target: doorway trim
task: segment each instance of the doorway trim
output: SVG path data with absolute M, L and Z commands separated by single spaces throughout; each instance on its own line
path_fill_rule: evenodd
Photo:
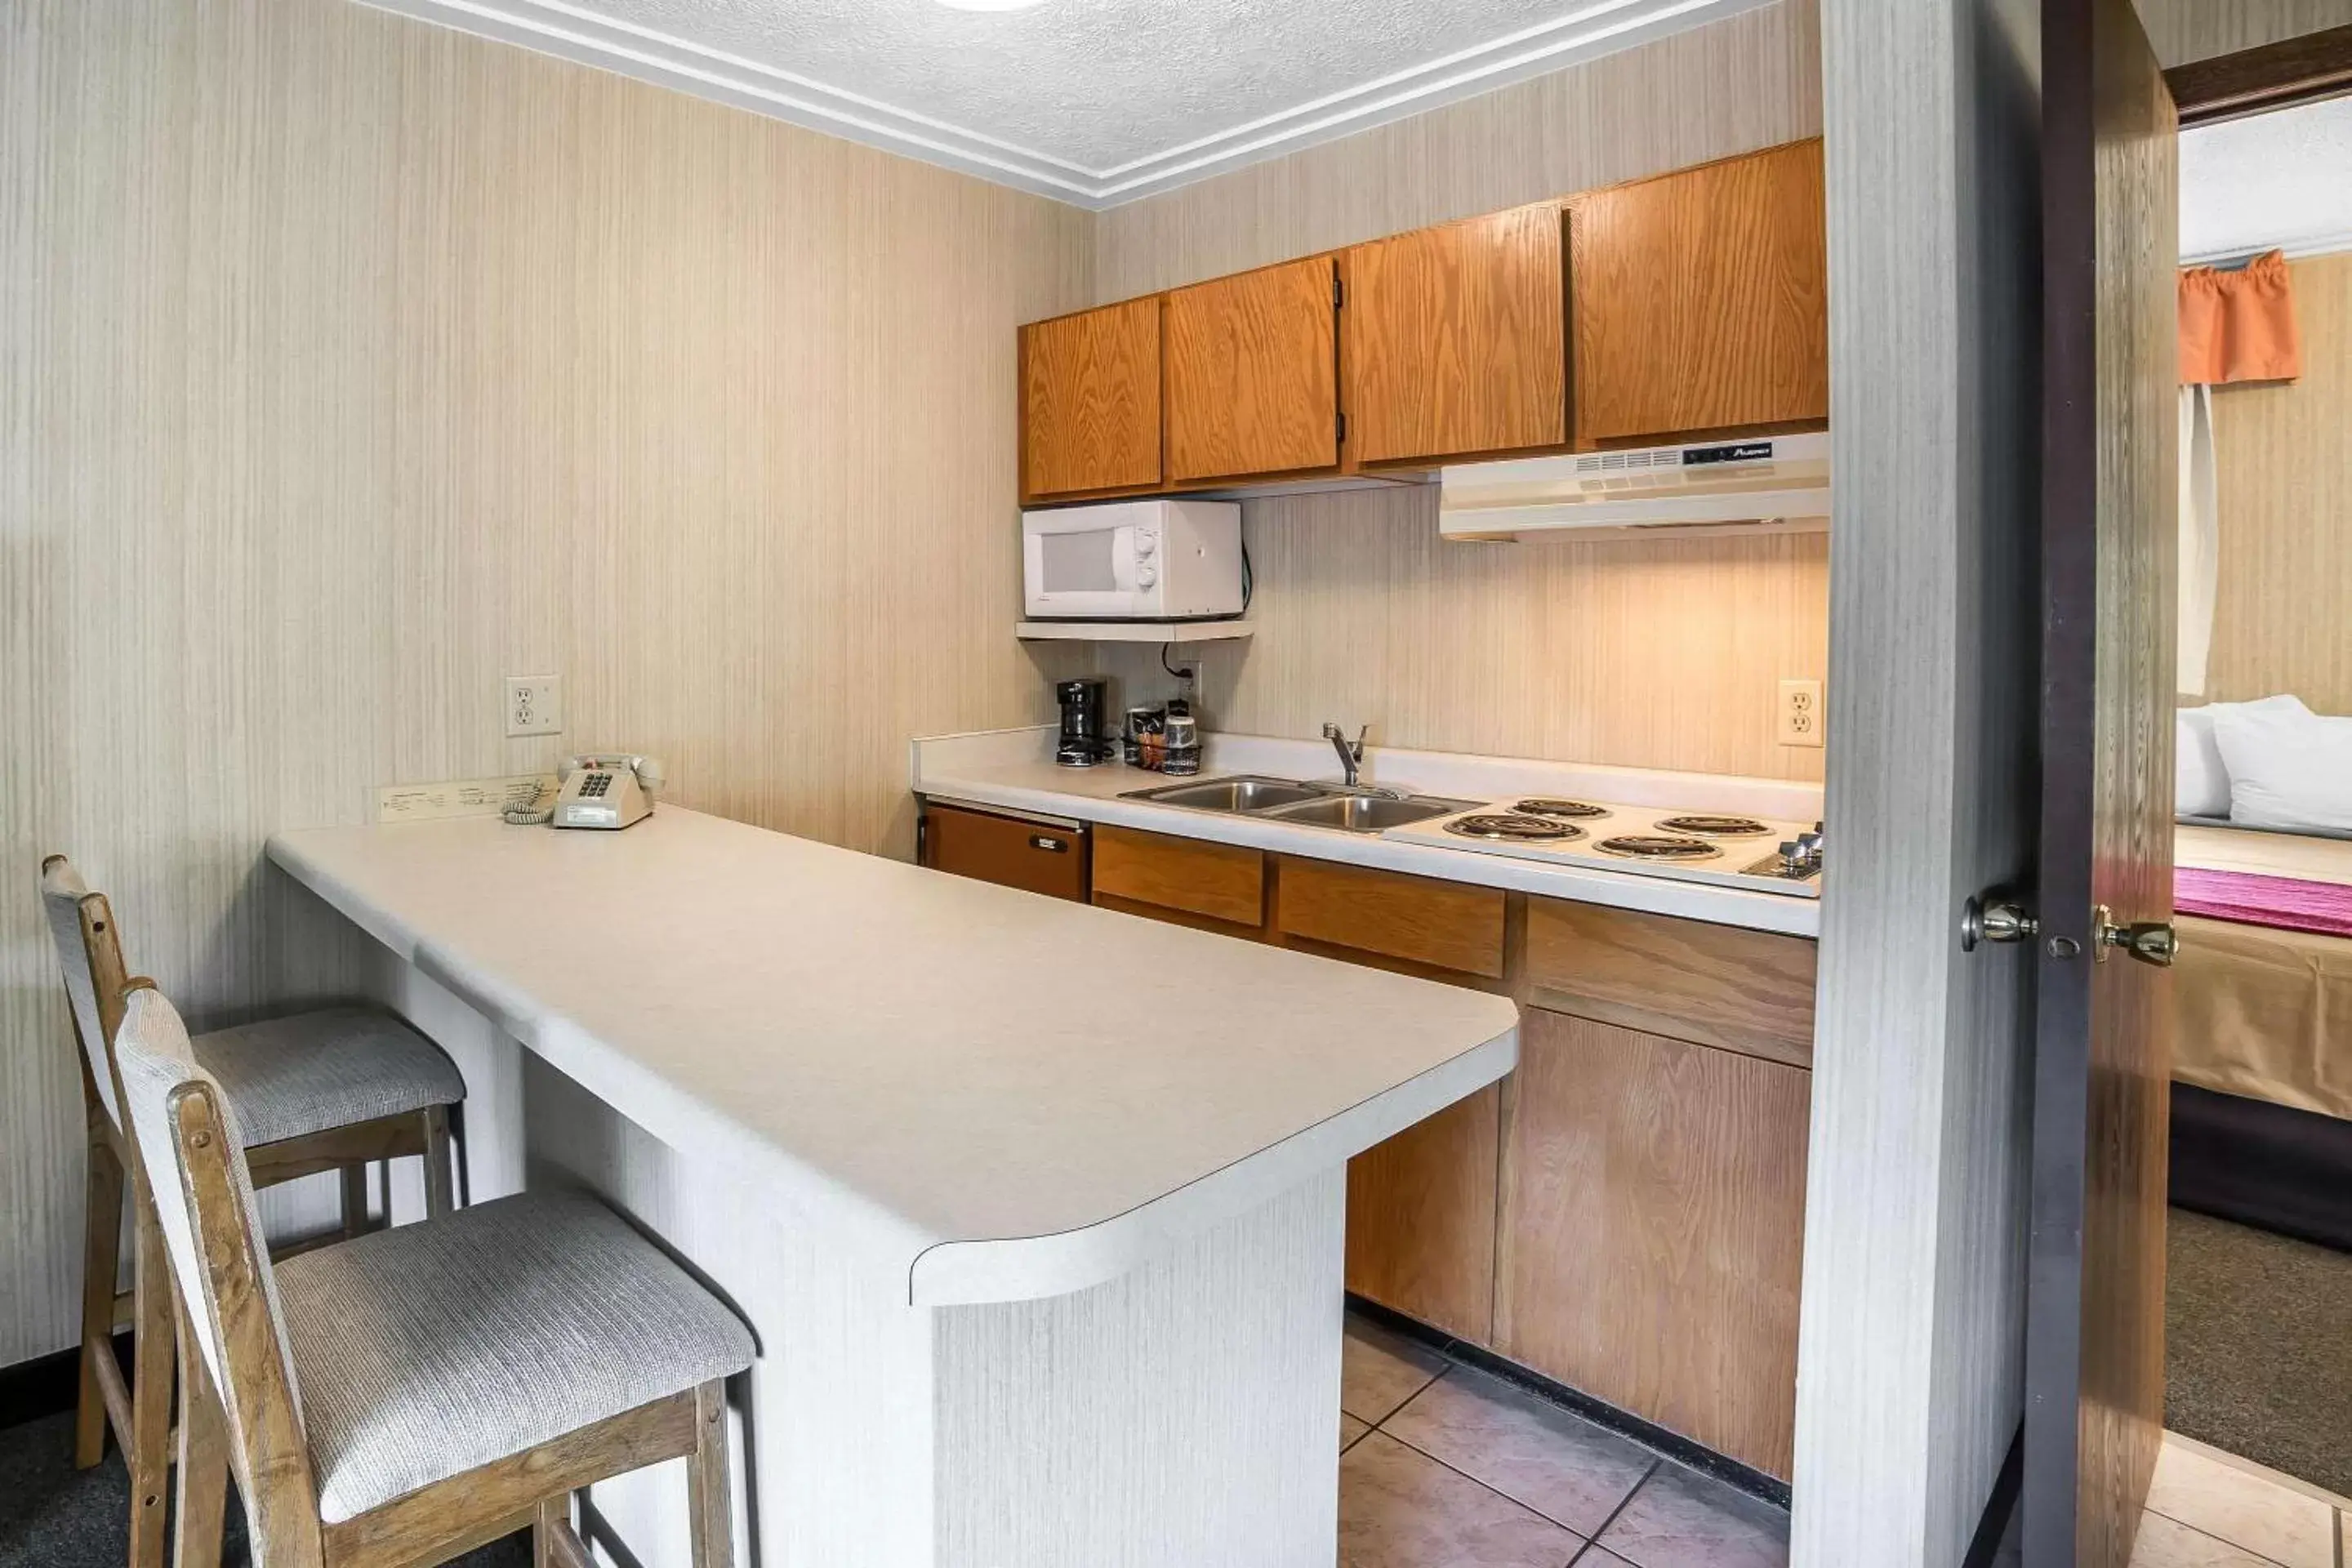
M 2352 91 L 2352 25 L 2346 25 L 2229 54 L 2186 63 L 2164 72 L 2183 128 L 2258 113 Z

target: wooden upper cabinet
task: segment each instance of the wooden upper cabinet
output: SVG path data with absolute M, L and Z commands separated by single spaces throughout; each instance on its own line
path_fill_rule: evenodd
M 1024 499 L 1155 486 L 1161 482 L 1161 306 L 1157 295 L 1024 326 L 1020 334 L 1022 396 L 1022 489 Z
M 1335 262 L 1325 255 L 1176 289 L 1166 296 L 1167 471 L 1171 483 L 1334 467 L 1339 461 Z
M 1568 439 L 1561 209 L 1546 203 L 1352 247 L 1345 254 L 1344 355 L 1350 449 L 1357 463 L 1372 465 L 1561 446 Z
M 1569 205 L 1576 440 L 1586 445 L 1755 426 L 1823 422 L 1828 416 L 1825 205 L 1822 143 L 1812 140 L 1574 197 Z

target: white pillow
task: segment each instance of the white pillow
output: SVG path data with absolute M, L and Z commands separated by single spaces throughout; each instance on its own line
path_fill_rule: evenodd
M 2249 826 L 2284 829 L 2352 832 L 2352 718 L 2318 716 L 2305 710 L 2244 705 L 2214 716 L 2213 732 L 2229 773 L 2231 821 Z
M 2249 702 L 2210 705 L 2176 710 L 2176 813 L 2180 816 L 2224 818 L 2231 816 L 2231 778 L 2215 738 L 2215 721 L 2223 714 L 2240 710 L 2309 713 L 2300 699 L 2292 695 L 2278 695 Z

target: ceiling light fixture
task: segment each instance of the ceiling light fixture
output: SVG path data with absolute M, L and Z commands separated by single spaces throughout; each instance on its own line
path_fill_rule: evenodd
M 1041 0 L 937 0 L 938 4 L 950 8 L 971 12 L 1009 12 L 1025 9 L 1037 4 Z

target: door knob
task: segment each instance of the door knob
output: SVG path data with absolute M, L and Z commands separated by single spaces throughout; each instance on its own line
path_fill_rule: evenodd
M 2162 968 L 2173 965 L 2179 948 L 2177 932 L 2169 922 L 2147 921 L 2117 924 L 2109 908 L 2102 904 L 2095 911 L 2095 922 L 2102 960 L 2107 948 L 2119 948 L 2136 959 Z
M 2012 943 L 2030 941 L 2039 931 L 2038 921 L 2021 905 L 2001 892 L 1992 892 L 1981 897 L 1971 897 L 1965 905 L 1961 925 L 1961 944 L 1964 952 L 1973 952 L 1980 942 Z

